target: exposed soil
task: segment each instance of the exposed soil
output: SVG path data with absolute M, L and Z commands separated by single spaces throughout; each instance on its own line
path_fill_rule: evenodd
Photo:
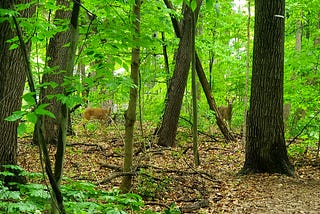
M 191 138 L 186 133 L 181 131 L 178 137 L 177 146 L 173 148 L 166 148 L 158 147 L 152 137 L 141 138 L 140 132 L 136 134 L 134 159 L 138 172 L 134 178 L 134 186 L 132 191 L 141 194 L 145 200 L 146 208 L 156 211 L 162 211 L 173 203 L 185 213 L 320 213 L 320 161 L 306 157 L 302 159 L 295 158 L 291 160 L 294 164 L 296 169 L 296 177 L 289 177 L 280 175 L 258 174 L 240 177 L 236 175 L 243 165 L 244 159 L 243 145 L 239 142 L 228 144 L 224 143 L 222 139 L 216 141 L 204 135 L 199 136 L 199 150 L 201 165 L 194 168 Z M 65 176 L 73 179 L 82 180 L 98 184 L 98 188 L 111 189 L 120 185 L 121 178 L 120 174 L 122 165 L 122 154 L 124 132 L 122 127 L 112 126 L 103 131 L 97 129 L 90 132 L 77 131 L 77 136 L 69 137 L 65 165 Z M 41 171 L 37 146 L 31 145 L 30 139 L 21 139 L 19 150 L 19 164 L 29 171 Z M 50 152 L 54 154 L 55 146 L 49 146 Z

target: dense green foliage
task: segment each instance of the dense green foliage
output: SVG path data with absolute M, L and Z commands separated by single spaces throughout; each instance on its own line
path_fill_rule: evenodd
M 116 107 L 114 114 L 122 114 L 129 99 L 129 88 L 134 86 L 129 76 L 131 48 L 135 46 L 132 36 L 134 32 L 132 24 L 132 0 L 89 0 L 84 2 L 81 11 L 79 48 L 76 59 L 76 66 L 73 77 L 65 80 L 65 85 L 71 93 L 67 97 L 61 94 L 56 96 L 71 108 L 77 104 L 96 106 L 101 106 L 104 101 L 111 100 Z M 316 149 L 319 136 L 320 74 L 319 69 L 320 57 L 320 43 L 319 22 L 320 0 L 304 1 L 288 0 L 286 7 L 285 72 L 285 87 L 284 102 L 292 104 L 286 127 L 286 135 L 288 139 L 297 136 L 303 141 L 289 145 L 289 151 L 291 155 L 304 153 L 307 149 Z M 253 16 L 250 28 L 251 40 L 247 41 L 247 7 L 235 7 L 233 0 L 217 1 L 207 0 L 201 9 L 197 27 L 196 48 L 205 70 L 218 105 L 226 105 L 225 98 L 235 98 L 232 122 L 236 132 L 240 132 L 243 122 L 246 70 L 246 51 L 249 51 L 251 57 L 253 34 Z M 175 11 L 167 9 L 161 0 L 145 0 L 141 7 L 141 67 L 139 93 L 140 97 L 139 108 L 143 120 L 156 126 L 163 112 L 167 87 L 167 80 L 171 77 L 174 66 L 174 59 L 178 41 L 174 33 L 169 14 L 179 17 L 183 0 L 174 0 Z M 58 32 L 66 30 L 68 21 L 64 20 L 53 23 L 52 15 L 57 9 L 54 0 L 33 1 L 30 5 L 18 5 L 14 10 L 0 10 L 0 22 L 7 20 L 13 15 L 18 15 L 21 10 L 31 5 L 37 5 L 37 11 L 34 17 L 29 19 L 17 18 L 25 33 L 25 41 L 32 40 L 31 64 L 37 88 L 48 85 L 56 87 L 54 82 L 40 83 L 41 75 L 52 71 L 47 67 L 46 50 L 49 40 Z M 94 185 L 67 180 L 62 188 L 65 199 L 66 210 L 71 213 L 98 213 L 109 209 L 111 213 L 120 213 L 129 209 L 135 211 L 143 206 L 141 198 L 134 194 L 121 195 L 118 191 L 110 192 L 96 190 Z M 21 191 L 11 191 L 0 182 L 0 211 L 8 213 L 45 211 L 50 196 L 45 185 L 37 183 L 19 185 Z M 33 125 L 37 114 L 51 115 L 45 109 L 45 104 L 35 108 L 33 99 L 26 86 L 22 110 L 11 116 L 6 120 L 24 119 L 19 128 L 19 134 L 32 133 Z M 208 105 L 199 85 L 199 129 L 206 132 L 216 127 L 213 113 L 209 111 Z M 163 183 L 157 184 L 153 181 L 145 179 L 139 185 L 140 193 L 152 198 L 155 191 L 162 188 Z M 185 94 L 181 116 L 188 120 L 191 116 L 191 76 Z M 301 50 L 296 50 L 296 32 L 302 27 L 302 41 Z M 167 47 L 170 73 L 166 73 L 163 52 L 163 46 Z M 11 48 L 19 48 L 18 37 L 10 39 Z M 72 118 L 80 119 L 84 106 L 73 113 Z M 190 127 L 189 123 L 180 119 L 180 126 Z M 249 41 L 251 50 L 246 50 Z M 33 178 L 35 174 L 25 173 Z
M 118 189 L 110 192 L 102 190 L 98 190 L 94 184 L 76 181 L 69 179 L 65 179 L 62 187 L 62 191 L 64 198 L 65 207 L 67 213 L 77 213 L 81 214 L 90 213 L 125 213 L 133 211 L 137 214 L 143 205 L 141 197 L 136 194 L 120 194 Z M 32 173 L 26 172 L 19 168 L 21 175 L 24 175 L 34 182 L 26 184 L 17 184 L 19 191 L 17 190 L 13 191 L 6 187 L 2 181 L 0 181 L 0 212 L 5 213 L 42 213 L 50 208 L 50 204 L 49 201 L 51 193 L 47 190 L 47 186 L 43 182 L 43 175 L 40 173 Z M 0 173 L 0 175 L 13 176 L 13 174 L 7 171 L 5 171 Z M 17 166 L 6 166 L 6 168 L 18 168 Z
M 74 92 L 67 97 L 58 94 L 59 99 L 68 103 L 71 107 L 79 103 L 89 102 L 89 106 L 101 106 L 105 100 L 113 100 L 113 104 L 117 106 L 117 111 L 123 112 L 129 99 L 128 92 L 132 84 L 129 75 L 131 48 L 135 45 L 132 37 L 133 32 L 131 9 L 133 1 L 107 1 L 93 0 L 84 2 L 81 12 L 79 48 L 76 59 L 77 66 L 72 79 L 66 80 L 66 85 Z M 247 43 L 250 42 L 250 57 L 252 48 L 254 17 L 251 17 L 251 39 L 247 41 L 247 8 L 245 4 L 239 5 L 229 0 L 221 2 L 207 1 L 202 7 L 197 27 L 196 48 L 211 84 L 213 93 L 219 105 L 226 105 L 225 98 L 236 98 L 233 110 L 233 124 L 239 131 L 243 123 L 243 118 L 246 75 L 246 53 Z M 317 139 L 318 135 L 318 117 L 319 75 L 318 67 L 319 59 L 319 46 L 316 42 L 319 36 L 318 19 L 319 1 L 305 2 L 288 1 L 286 6 L 285 83 L 285 103 L 291 103 L 291 109 L 287 127 L 288 137 L 294 137 L 299 133 L 312 117 L 317 116 L 304 132 L 308 138 Z M 174 55 L 176 51 L 178 40 L 175 36 L 169 14 L 173 14 L 179 18 L 182 0 L 172 1 L 176 10 L 168 10 L 163 2 L 147 0 L 143 2 L 141 10 L 141 45 L 140 104 L 143 120 L 151 121 L 155 124 L 159 122 L 164 106 L 167 79 L 170 78 L 174 65 Z M 53 23 L 51 14 L 57 9 L 54 0 L 32 2 L 38 6 L 36 15 L 31 20 L 19 19 L 22 26 L 26 33 L 26 39 L 31 38 L 33 42 L 32 55 L 32 65 L 35 80 L 45 72 L 50 72 L 46 66 L 45 49 L 48 41 L 55 33 L 65 30 L 68 22 L 64 20 Z M 215 123 L 213 115 L 208 109 L 208 105 L 199 85 L 199 104 L 200 129 L 207 130 Z M 183 118 L 190 118 L 191 112 L 191 84 L 190 79 L 186 92 L 182 114 Z M 295 49 L 297 26 L 299 20 L 302 24 L 302 50 Z M 166 72 L 163 53 L 163 46 L 167 47 L 170 75 Z M 296 119 L 297 109 L 303 109 L 307 115 L 303 118 Z M 2 11 L 2 21 L 6 15 L 17 13 L 16 11 Z M 18 47 L 17 38 L 12 38 L 12 48 Z M 190 125 L 182 120 L 180 125 Z M 54 85 L 55 83 L 50 82 L 41 84 Z M 22 5 L 18 5 L 17 10 L 23 9 Z M 80 114 L 84 110 L 80 109 L 76 114 Z M 29 122 L 33 117 L 26 118 Z M 254 10 L 253 4 L 250 10 Z

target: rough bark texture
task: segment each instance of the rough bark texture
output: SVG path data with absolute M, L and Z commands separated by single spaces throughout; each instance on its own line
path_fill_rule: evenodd
M 13 38 L 16 34 L 14 27 L 7 21 L 0 23 L 0 166 L 4 164 L 17 164 L 17 128 L 20 121 L 10 122 L 3 120 L 14 112 L 21 109 L 22 97 L 26 79 L 26 73 L 25 71 L 27 68 L 25 64 L 24 57 L 21 47 L 19 47 L 13 50 L 9 50 L 11 43 L 7 43 L 6 41 Z M 0 1 L 0 8 L 8 9 L 13 7 L 15 3 L 26 3 L 31 1 Z M 22 17 L 30 17 L 34 12 L 34 7 L 32 7 L 22 12 Z M 27 54 L 30 54 L 30 43 L 26 44 Z
M 283 111 L 283 90 L 284 68 L 284 26 L 285 0 L 273 1 L 255 0 L 255 24 L 254 33 L 255 31 L 253 62 L 252 81 L 250 107 L 248 115 L 247 128 L 246 157 L 244 166 L 241 172 L 243 174 L 264 172 L 271 173 L 277 173 L 293 175 L 293 168 L 288 159 L 285 142 L 284 134 Z
M 64 76 L 70 76 L 71 74 L 67 72 L 68 58 L 68 51 L 71 49 L 67 45 L 71 38 L 71 31 L 67 29 L 66 31 L 60 32 L 56 34 L 52 39 L 51 37 L 47 50 L 48 66 L 51 70 L 50 72 L 46 73 L 42 76 L 42 83 L 54 82 L 59 86 L 55 87 L 48 86 L 46 87 L 42 87 L 40 91 L 40 103 L 48 103 L 50 104 L 47 109 L 55 115 L 55 119 L 45 116 L 43 122 L 45 130 L 44 136 L 47 143 L 56 144 L 61 129 L 59 123 L 61 116 L 61 102 L 54 98 L 48 100 L 47 95 L 63 94 L 64 90 L 61 85 L 64 81 Z M 72 14 L 70 9 L 58 9 L 55 14 L 55 22 L 58 20 L 65 20 L 66 26 L 67 27 Z M 56 3 L 58 5 L 63 5 L 69 8 L 69 0 L 57 0 Z M 37 143 L 36 131 L 32 142 Z M 61 23 L 57 24 L 61 26 Z
M 231 133 L 229 131 L 220 114 L 217 110 L 217 107 L 213 96 L 212 95 L 211 91 L 210 86 L 204 73 L 202 65 L 200 60 L 197 54 L 196 55 L 196 70 L 200 81 L 206 96 L 210 109 L 216 112 L 216 117 L 217 123 L 221 131 L 225 137 L 227 142 L 233 141 L 235 140 Z M 171 15 L 171 18 L 174 29 L 177 37 L 181 39 L 183 35 L 183 33 L 181 29 L 181 27 L 175 16 Z M 199 7 L 196 9 L 195 14 L 195 20 L 198 20 L 197 19 L 202 1 L 200 0 L 198 2 Z M 168 0 L 164 0 L 165 3 L 168 9 L 173 9 L 172 3 Z M 171 143 L 174 143 L 175 133 L 176 135 L 176 130 L 172 130 L 172 132 L 174 132 L 170 138 L 171 138 Z M 179 120 L 173 120 L 172 123 L 175 122 L 176 124 Z M 163 144 L 165 146 L 170 146 L 169 142 L 167 145 Z M 175 115 L 179 116 L 180 112 L 179 110 L 179 114 L 175 114 Z M 177 123 L 176 126 L 171 126 L 177 128 Z M 176 98 L 180 99 L 180 96 Z M 173 93 L 175 92 L 170 92 Z
M 176 64 L 173 76 L 169 90 L 167 103 L 164 115 L 161 126 L 159 132 L 159 139 L 158 144 L 162 146 L 173 146 L 175 143 L 175 139 L 180 112 L 184 93 L 188 76 L 190 66 L 191 58 L 191 48 L 192 40 L 191 36 L 192 20 L 192 12 L 190 7 L 186 6 L 184 10 L 184 17 L 182 26 L 182 30 L 183 34 L 180 40 L 179 47 L 176 59 Z

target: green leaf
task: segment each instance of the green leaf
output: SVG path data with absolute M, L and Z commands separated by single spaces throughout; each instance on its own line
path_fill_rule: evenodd
M 22 118 L 26 113 L 25 111 L 14 111 L 12 115 L 7 117 L 8 118 L 5 118 L 6 121 L 10 121 L 11 122 L 16 121 Z
M 0 175 L 7 176 L 15 176 L 15 174 L 11 172 L 7 171 L 2 171 L 4 172 L 0 172 Z
M 21 200 L 20 193 L 21 192 L 15 191 L 0 191 L 0 199 L 3 200 L 3 199 L 8 200 L 8 199 L 13 200 Z
M 23 95 L 23 99 L 30 105 L 35 105 L 36 103 L 35 99 L 34 98 L 35 92 L 29 92 L 31 93 L 27 93 Z
M 19 44 L 13 43 L 15 44 L 12 44 L 9 48 L 9 50 L 13 50 L 19 47 Z
M 192 0 L 191 5 L 192 12 L 193 11 L 195 11 L 197 7 L 197 0 Z
M 2 167 L 6 169 L 10 169 L 18 171 L 23 171 L 25 170 L 21 167 L 17 165 L 2 165 Z
M 43 104 L 39 105 L 37 109 L 36 108 L 34 112 L 38 115 L 43 115 L 48 116 L 52 118 L 55 118 L 55 115 L 51 112 L 45 109 L 49 104 Z
M 37 116 L 35 112 L 32 112 L 26 115 L 27 122 L 28 121 L 32 123 L 35 124 L 37 120 Z
M 206 0 L 206 8 L 209 10 L 213 8 L 213 0 Z
M 0 17 L 9 16 L 10 16 L 10 17 L 19 15 L 20 14 L 16 11 L 7 9 L 0 9 Z
M 26 129 L 26 124 L 24 123 L 20 123 L 17 129 L 18 135 L 23 135 L 25 133 Z

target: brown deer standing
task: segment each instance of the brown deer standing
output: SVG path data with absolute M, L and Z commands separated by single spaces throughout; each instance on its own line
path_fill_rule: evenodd
M 107 123 L 111 122 L 111 108 L 86 108 L 84 113 L 83 116 L 86 120 L 90 120 L 95 119 L 100 121 L 100 123 L 102 126 L 106 124 Z
M 228 104 L 227 106 L 222 106 L 218 107 L 218 110 L 223 120 L 227 121 L 229 128 L 231 129 L 232 112 L 232 105 L 235 98 L 234 98 L 230 100 L 228 99 L 226 99 L 226 100 Z
M 95 108 L 89 107 L 85 109 L 83 116 L 84 119 L 89 120 L 95 119 L 100 121 L 101 126 L 103 126 L 112 122 L 111 113 L 112 115 L 113 102 L 112 100 L 109 100 L 102 102 L 101 106 L 103 107 L 101 108 Z

